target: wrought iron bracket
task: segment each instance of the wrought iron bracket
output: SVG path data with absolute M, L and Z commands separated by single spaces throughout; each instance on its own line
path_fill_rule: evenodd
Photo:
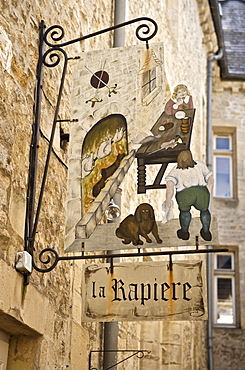
M 88 370 L 98 370 L 98 368 L 96 367 L 92 367 L 92 354 L 95 353 L 103 353 L 103 354 L 108 352 L 115 353 L 123 352 L 126 353 L 133 353 L 122 360 L 106 368 L 105 370 L 108 370 L 114 368 L 114 366 L 115 366 L 124 362 L 135 356 L 139 359 L 145 358 L 144 357 L 144 356 L 149 354 L 152 352 L 148 350 L 144 350 L 138 349 L 136 350 L 105 350 L 107 351 L 99 350 L 94 350 L 90 351 L 89 356 L 89 365 Z
M 169 268 L 172 269 L 172 256 L 179 254 L 208 253 L 221 252 L 229 251 L 227 249 L 198 249 L 198 242 L 196 245 L 196 249 L 192 250 L 147 252 L 142 253 L 139 248 L 137 253 L 130 253 L 107 255 L 85 255 L 83 251 L 80 256 L 59 256 L 58 252 L 53 248 L 45 248 L 39 254 L 39 262 L 44 265 L 44 268 L 38 267 L 35 260 L 34 251 L 35 240 L 48 172 L 50 158 L 53 148 L 53 144 L 57 122 L 61 121 L 58 116 L 67 68 L 68 61 L 74 58 L 68 58 L 67 54 L 64 47 L 96 36 L 137 22 L 144 21 L 149 22 L 154 28 L 152 32 L 148 24 L 140 24 L 136 30 L 136 36 L 139 40 L 145 41 L 148 48 L 148 41 L 156 35 L 158 28 L 157 24 L 153 19 L 146 17 L 140 17 L 93 33 L 85 36 L 64 42 L 61 42 L 64 36 L 64 31 L 62 27 L 58 25 L 51 26 L 45 31 L 46 27 L 43 20 L 40 24 L 39 37 L 39 55 L 37 69 L 37 75 L 35 95 L 34 120 L 32 127 L 32 136 L 30 148 L 29 171 L 26 208 L 24 248 L 32 257 L 32 267 L 37 271 L 43 273 L 50 272 L 55 268 L 59 261 L 97 259 L 104 259 L 105 257 L 110 260 L 111 268 L 113 272 L 113 259 L 121 257 L 158 256 L 169 255 Z M 38 152 L 40 131 L 41 109 L 42 85 L 43 71 L 44 67 L 52 68 L 58 66 L 63 57 L 63 68 L 61 74 L 61 79 L 57 97 L 49 143 L 39 196 L 37 202 L 37 206 L 35 209 L 36 199 L 36 189 L 38 158 Z M 25 285 L 29 284 L 29 275 L 25 274 Z M 45 52 L 45 47 L 48 47 Z
M 57 122 L 61 121 L 58 118 L 61 101 L 67 68 L 68 61 L 75 58 L 69 58 L 64 48 L 69 45 L 106 33 L 131 24 L 144 21 L 148 23 L 141 23 L 136 30 L 136 37 L 141 41 L 145 42 L 148 49 L 148 41 L 156 35 L 158 28 L 157 23 L 152 19 L 148 17 L 140 17 L 84 36 L 63 42 L 65 34 L 63 27 L 57 24 L 46 29 L 44 21 L 40 21 L 39 34 L 39 54 L 36 75 L 35 102 L 34 109 L 34 119 L 32 127 L 32 136 L 30 148 L 29 167 L 28 184 L 26 202 L 25 230 L 24 243 L 24 249 L 33 256 L 35 250 L 34 246 L 42 203 L 47 177 L 50 159 L 51 154 L 53 150 L 53 144 Z M 38 199 L 36 204 L 36 187 L 38 160 L 38 154 L 40 130 L 42 89 L 43 73 L 44 67 L 51 68 L 58 66 L 63 59 L 63 65 L 55 108 L 45 165 L 43 172 L 41 185 Z M 41 252 L 41 256 L 45 251 L 53 249 L 48 248 Z M 37 271 L 38 269 L 33 261 L 33 266 Z
M 169 270 L 172 270 L 172 257 L 176 255 L 198 254 L 202 254 L 222 252 L 228 252 L 230 249 L 226 248 L 200 249 L 196 247 L 196 249 L 180 250 L 167 251 L 145 252 L 140 252 L 138 249 L 137 252 L 122 253 L 108 254 L 99 254 L 91 255 L 93 254 L 86 255 L 83 251 L 81 255 L 71 256 L 60 256 L 56 250 L 52 248 L 46 248 L 41 251 L 39 255 L 39 260 L 42 264 L 46 265 L 50 264 L 50 266 L 45 268 L 39 268 L 33 259 L 33 267 L 36 271 L 44 273 L 52 271 L 57 265 L 59 261 L 83 260 L 87 260 L 104 259 L 110 260 L 110 269 L 112 274 L 114 266 L 113 263 L 114 258 L 134 258 L 152 256 L 169 256 Z M 44 259 L 44 255 L 48 253 L 51 255 L 47 255 L 46 259 Z

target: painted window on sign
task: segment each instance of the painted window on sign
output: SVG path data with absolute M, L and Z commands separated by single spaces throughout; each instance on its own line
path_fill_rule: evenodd
M 215 267 L 214 274 L 214 323 L 224 326 L 227 325 L 236 325 L 235 294 L 235 276 L 234 257 L 234 253 L 227 253 L 225 254 L 218 254 L 214 256 L 215 260 L 214 269 Z
M 150 94 L 155 88 L 156 90 L 156 68 L 153 68 L 143 73 L 142 82 L 142 98 L 144 98 Z
M 232 139 L 231 135 L 227 136 L 222 136 L 214 135 L 214 175 L 215 179 L 214 194 L 217 197 L 225 197 L 229 198 L 233 197 L 233 181 L 232 174 L 233 170 L 232 165 L 232 157 L 233 153 L 232 148 Z

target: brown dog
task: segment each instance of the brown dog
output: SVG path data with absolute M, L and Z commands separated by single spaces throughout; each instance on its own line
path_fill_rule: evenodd
M 135 246 L 140 245 L 144 242 L 140 239 L 140 235 L 144 237 L 148 243 L 152 242 L 148 235 L 151 231 L 158 244 L 163 243 L 158 234 L 158 230 L 157 225 L 155 219 L 154 211 L 151 205 L 147 203 L 142 203 L 137 207 L 134 215 L 129 215 L 120 223 L 119 228 L 116 229 L 116 234 L 118 238 L 124 239 L 122 242 L 125 244 L 129 244 L 131 241 Z

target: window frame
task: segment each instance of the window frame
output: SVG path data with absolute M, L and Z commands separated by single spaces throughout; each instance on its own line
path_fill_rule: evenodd
M 214 174 L 215 179 L 214 184 L 214 193 L 216 198 L 221 198 L 228 199 L 233 198 L 234 191 L 234 187 L 233 182 L 234 181 L 233 176 L 233 168 L 232 157 L 232 153 L 227 153 L 227 156 L 224 152 L 220 152 L 220 156 L 218 151 L 215 151 L 213 169 L 214 167 Z M 224 158 L 229 159 L 229 165 L 228 163 L 229 169 L 229 190 L 231 195 L 229 196 L 216 195 L 217 188 L 216 171 L 216 159 L 218 159 L 219 158 Z
M 158 68 L 154 67 L 142 73 L 141 82 L 141 97 L 142 103 L 143 105 L 147 105 L 160 93 L 161 89 L 159 86 L 159 75 Z
M 238 278 L 238 270 L 237 247 L 229 247 L 229 252 L 224 253 L 220 252 L 214 254 L 213 259 L 213 323 L 214 327 L 219 328 L 224 328 L 222 327 L 231 328 L 237 328 L 240 322 L 239 317 L 239 304 L 238 283 L 239 279 Z M 231 279 L 232 293 L 233 323 L 217 323 L 218 305 L 218 297 L 217 286 L 218 278 L 227 278 Z M 227 269 L 217 268 L 217 263 L 216 265 L 218 255 L 232 255 L 232 264 L 231 269 Z
M 146 71 L 142 73 L 142 98 L 144 99 L 153 92 L 156 88 L 156 78 L 157 80 L 156 73 L 156 67 L 153 68 Z
M 164 50 L 163 45 L 153 48 L 149 49 L 147 53 L 146 53 L 145 49 L 139 51 L 139 60 L 141 61 L 139 67 L 139 71 L 137 81 L 139 89 L 139 94 L 138 96 L 140 101 L 143 106 L 147 106 L 153 101 L 156 96 L 166 90 L 162 87 L 166 84 L 165 78 L 164 63 L 163 64 L 164 56 Z M 151 80 L 153 76 L 153 82 Z
M 214 184 L 214 188 L 213 197 L 217 199 L 230 200 L 237 199 L 237 163 L 236 132 L 236 127 L 215 127 L 214 125 L 213 130 L 213 168 Z M 216 158 L 230 158 L 230 164 L 229 162 L 230 170 L 230 186 L 231 196 L 222 196 L 216 195 Z M 230 137 L 230 149 L 216 149 L 216 137 Z

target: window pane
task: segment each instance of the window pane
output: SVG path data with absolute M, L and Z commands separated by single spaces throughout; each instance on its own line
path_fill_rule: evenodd
M 230 138 L 228 137 L 216 137 L 216 149 L 218 149 L 229 150 L 230 148 Z
M 232 256 L 230 255 L 218 255 L 216 256 L 217 260 L 217 269 L 232 269 Z
M 232 324 L 234 321 L 233 294 L 232 287 L 232 279 L 230 278 L 217 278 L 217 323 L 228 324 Z
M 156 68 L 154 68 L 150 70 L 150 92 L 154 90 L 156 87 Z
M 143 73 L 142 82 L 142 98 L 145 98 L 149 93 L 149 71 L 147 71 Z
M 231 186 L 230 165 L 230 158 L 222 157 L 216 157 L 216 180 L 215 178 L 216 184 L 216 196 L 225 197 L 230 197 L 231 195 Z

